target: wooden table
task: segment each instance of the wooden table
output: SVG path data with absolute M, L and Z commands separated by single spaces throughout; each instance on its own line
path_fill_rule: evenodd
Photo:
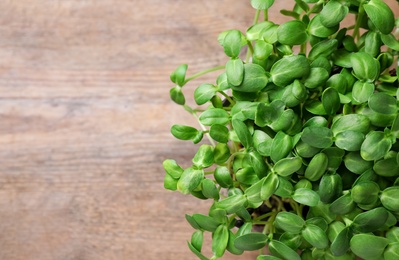
M 0 241 L 0 259 L 15 260 L 42 260 L 175 259 L 195 259 L 185 244 L 193 230 L 185 221 L 184 214 L 205 213 L 210 202 L 200 202 L 193 198 L 164 190 L 162 160 L 172 157 L 186 167 L 197 148 L 192 143 L 175 140 L 168 131 L 174 123 L 195 125 L 195 121 L 180 108 L 169 100 L 169 73 L 180 64 L 189 63 L 189 75 L 209 67 L 223 64 L 227 61 L 216 39 L 219 32 L 232 28 L 244 30 L 251 24 L 254 12 L 247 1 L 226 0 L 208 1 L 157 0 L 2 0 L 0 4 Z M 246 259 L 255 259 L 254 255 L 248 254 Z M 191 83 L 193 89 L 200 81 Z M 226 259 L 238 259 L 227 255 Z M 279 14 L 271 13 L 272 19 Z M 210 255 L 209 247 L 205 252 Z

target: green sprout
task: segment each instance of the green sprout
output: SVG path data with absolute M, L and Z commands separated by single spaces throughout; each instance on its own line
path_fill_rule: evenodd
M 197 119 L 199 127 L 175 124 L 171 129 L 172 135 L 178 139 L 191 141 L 198 146 L 190 167 L 184 169 L 172 158 L 162 162 L 166 172 L 164 183 L 166 189 L 192 195 L 197 198 L 211 202 L 208 214 L 186 215 L 186 219 L 195 230 L 187 246 L 201 260 L 222 258 L 226 250 L 239 256 L 245 251 L 260 251 L 257 260 L 278 259 L 399 259 L 399 113 L 398 58 L 399 44 L 394 13 L 383 0 L 296 0 L 293 9 L 279 11 L 290 20 L 280 25 L 268 20 L 268 12 L 275 0 L 251 0 L 250 4 L 256 10 L 254 22 L 245 33 L 235 29 L 222 32 L 217 39 L 227 57 L 226 64 L 205 70 L 190 77 L 186 77 L 187 65 L 181 65 L 171 75 L 171 81 L 177 85 L 170 90 L 170 98 Z M 221 71 L 215 82 L 201 84 L 195 89 L 194 98 L 198 108 L 188 106 L 183 91 L 191 80 L 214 71 Z M 205 231 L 212 233 L 212 256 L 206 257 L 202 252 Z M 353 25 L 342 27 L 341 22 L 348 17 L 353 20 Z

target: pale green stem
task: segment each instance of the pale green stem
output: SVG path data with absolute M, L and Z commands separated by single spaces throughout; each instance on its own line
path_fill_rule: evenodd
M 218 66 L 211 68 L 205 70 L 197 73 L 193 75 L 192 76 L 187 78 L 184 83 L 185 84 L 190 81 L 201 76 L 214 71 L 220 70 L 225 68 L 225 66 L 223 65 L 219 65 L 221 66 Z

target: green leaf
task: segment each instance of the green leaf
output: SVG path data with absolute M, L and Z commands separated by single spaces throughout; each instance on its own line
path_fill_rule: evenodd
M 214 159 L 213 146 L 204 144 L 200 146 L 198 150 L 194 156 L 192 160 L 193 164 L 198 168 L 203 169 L 201 168 L 206 168 L 210 166 L 214 163 Z
M 364 160 L 362 157 L 359 152 L 349 152 L 344 158 L 345 167 L 352 172 L 356 174 L 361 174 L 365 172 L 367 170 L 373 167 L 373 162 Z
M 188 246 L 191 251 L 201 260 L 208 260 L 210 259 L 206 257 L 194 247 L 191 243 L 187 241 Z
M 345 254 L 348 250 L 350 247 L 350 241 L 353 236 L 353 233 L 349 227 L 346 227 L 341 231 L 333 241 L 331 245 L 331 252 L 332 252 L 334 256 L 341 256 Z
M 337 199 L 342 194 L 343 186 L 341 175 L 333 173 L 335 174 L 324 174 L 320 180 L 319 189 L 320 200 L 324 203 L 330 203 Z
M 172 135 L 178 139 L 183 140 L 191 140 L 195 139 L 200 132 L 195 128 L 189 126 L 181 125 L 180 125 L 177 124 L 172 126 L 171 131 Z
M 369 107 L 375 112 L 383 114 L 396 114 L 398 110 L 397 104 L 397 100 L 392 96 L 388 95 L 389 94 L 378 92 L 380 93 L 375 93 L 370 96 L 368 102 Z
M 180 178 L 177 184 L 177 188 L 180 192 L 184 194 L 188 194 L 192 191 L 199 186 L 204 177 L 204 171 L 199 169 L 195 169 L 191 167 L 190 167 L 186 169 L 185 169 Z
M 270 198 L 276 190 L 279 185 L 279 180 L 278 176 L 270 172 L 266 177 L 262 179 L 263 181 L 260 190 L 260 197 L 262 200 L 266 200 Z
M 359 114 L 348 114 L 350 115 L 345 115 L 341 116 L 336 120 L 332 123 L 331 129 L 335 135 L 341 132 L 348 131 L 354 131 L 359 132 L 365 134 L 369 132 L 370 125 L 370 121 L 366 116 Z
M 323 8 L 321 12 L 320 13 L 320 21 L 323 26 L 328 27 L 332 27 L 337 25 L 345 18 L 349 11 L 348 7 L 341 4 L 340 2 L 336 1 L 329 1 Z
M 350 58 L 355 76 L 359 79 L 362 80 L 366 80 L 370 82 L 372 82 L 379 78 L 380 70 L 380 66 L 378 61 L 369 54 L 365 52 L 356 52 L 351 55 Z
M 210 126 L 214 124 L 217 124 L 224 125 L 228 123 L 230 119 L 229 120 L 229 115 L 224 109 L 216 108 L 212 108 L 205 110 L 199 117 L 200 122 L 204 125 L 206 126 Z
M 164 179 L 164 188 L 168 190 L 176 191 L 177 189 L 177 185 L 178 179 L 174 179 L 173 177 L 168 174 L 165 174 Z
M 262 39 L 262 36 L 264 32 L 276 26 L 273 22 L 268 21 L 265 21 L 255 24 L 247 29 L 246 36 L 247 40 L 252 41 L 254 41 Z
M 377 230 L 383 226 L 388 218 L 388 212 L 385 208 L 381 207 L 379 207 L 368 211 L 366 211 L 357 215 L 353 220 L 352 227 L 356 230 L 360 232 L 365 233 L 373 232 Z
M 378 161 L 374 164 L 373 169 L 378 175 L 385 177 L 394 177 L 399 176 L 399 166 L 397 161 L 395 157 L 390 158 L 384 159 Z
M 370 133 L 366 135 L 366 138 L 361 147 L 360 153 L 362 158 L 365 160 L 369 161 L 378 160 L 384 157 L 386 154 L 390 149 L 392 145 L 391 141 L 390 140 L 385 138 L 385 136 L 384 132 L 378 131 L 371 131 Z
M 329 77 L 329 74 L 327 70 L 321 67 L 312 67 L 310 70 L 310 72 L 304 83 L 304 84 L 307 88 L 312 89 L 323 86 L 325 84 Z
M 224 225 L 220 225 L 212 235 L 212 250 L 215 256 L 220 258 L 221 257 L 223 256 L 227 246 L 229 237 L 229 229 Z
M 265 234 L 261 233 L 249 233 L 237 237 L 234 243 L 237 248 L 246 251 L 252 251 L 257 250 L 262 248 L 266 245 L 268 241 L 268 237 Z
M 347 151 L 359 151 L 363 142 L 365 138 L 364 134 L 356 131 L 347 130 L 349 131 L 345 131 L 338 133 L 335 137 L 335 145 L 340 148 Z
M 364 51 L 369 54 L 373 57 L 377 57 L 380 53 L 380 49 L 382 44 L 381 38 L 379 33 L 372 31 L 368 31 L 365 38 L 364 49 Z
M 281 44 L 292 45 L 300 45 L 306 42 L 308 36 L 306 32 L 306 24 L 301 21 L 296 20 L 292 20 L 284 23 L 279 26 L 277 30 L 277 39 Z
M 181 90 L 181 88 L 180 86 L 176 86 L 170 89 L 170 98 L 176 103 L 180 105 L 184 105 L 185 103 L 185 99 L 184 95 Z
M 301 138 L 301 140 L 310 145 L 317 148 L 326 148 L 330 147 L 333 143 L 333 135 L 331 129 L 330 129 L 326 127 L 311 127 L 313 126 L 304 128 Z
M 250 162 L 254 170 L 258 176 L 260 178 L 264 178 L 269 171 L 269 170 L 264 160 L 264 159 L 257 151 L 253 150 L 249 152 L 249 154 Z
M 217 92 L 217 89 L 214 85 L 205 83 L 197 87 L 194 93 L 194 98 L 196 102 L 198 105 L 202 105 L 211 100 Z
M 226 126 L 218 124 L 213 124 L 210 128 L 209 133 L 212 138 L 216 141 L 222 143 L 227 143 L 229 139 L 229 130 Z
M 372 22 L 378 30 L 384 34 L 389 34 L 393 30 L 395 23 L 394 15 L 392 11 L 388 5 L 381 0 L 372 0 L 367 3 L 363 5 L 365 11 Z
M 232 232 L 229 229 L 229 238 L 228 243 L 226 249 L 231 253 L 235 255 L 239 255 L 243 254 L 244 251 L 237 248 L 236 247 L 234 243 L 237 236 Z
M 301 259 L 297 252 L 296 252 L 292 249 L 283 243 L 279 241 L 275 240 L 271 240 L 269 244 L 269 251 L 275 256 L 279 257 L 283 259 L 295 260 L 299 260 Z
M 305 226 L 305 221 L 299 216 L 293 213 L 289 212 L 279 212 L 276 216 L 274 223 L 278 228 L 290 233 L 295 234 L 299 234 Z
M 329 207 L 329 210 L 333 213 L 339 215 L 343 215 L 347 214 L 351 212 L 356 208 L 356 204 L 351 197 L 352 196 L 348 193 L 343 195 L 332 203 L 331 204 Z
M 214 151 L 214 160 L 215 164 L 219 164 L 219 165 L 224 163 L 229 159 L 230 155 L 231 155 L 229 146 L 227 144 L 221 143 L 219 143 L 215 146 Z
M 322 101 L 324 109 L 328 115 L 332 115 L 336 113 L 339 109 L 341 105 L 340 103 L 340 99 L 339 92 L 335 89 L 330 87 L 325 89 L 322 94 Z
M 281 258 L 269 255 L 261 255 L 257 256 L 256 260 L 282 260 Z
M 231 87 L 233 90 L 242 92 L 247 93 L 256 92 L 264 88 L 268 82 L 269 80 L 268 76 L 267 76 L 265 71 L 264 68 L 259 65 L 251 63 L 247 63 L 249 64 L 244 64 L 244 76 L 241 84 L 237 86 L 232 85 Z
M 381 38 L 382 42 L 390 48 L 394 50 L 399 51 L 399 42 L 395 37 L 394 35 L 390 34 L 381 34 Z
M 316 181 L 320 179 L 327 169 L 328 163 L 328 159 L 327 155 L 323 153 L 319 153 L 314 156 L 311 160 L 306 169 L 304 174 L 305 178 L 306 178 L 311 181 Z
M 373 83 L 367 82 L 356 81 L 354 85 L 353 86 L 352 92 L 352 96 L 354 100 L 360 103 L 362 103 L 366 102 L 373 93 L 374 93 L 375 87 Z
M 224 166 L 217 166 L 213 175 L 215 178 L 215 179 L 220 186 L 224 188 L 228 188 L 233 185 L 233 180 L 231 176 L 230 172 L 228 168 Z
M 255 45 L 254 46 L 254 57 L 258 60 L 265 60 L 272 54 L 273 50 L 273 45 L 264 41 L 265 40 L 257 40 Z
M 191 245 L 199 252 L 201 252 L 202 248 L 202 246 L 204 238 L 203 231 L 201 230 L 197 230 L 192 234 L 191 241 Z
M 174 179 L 179 179 L 182 174 L 184 170 L 179 166 L 175 160 L 169 159 L 167 159 L 163 161 L 163 166 L 167 174 L 171 176 Z
M 277 133 L 272 142 L 271 151 L 272 151 L 271 158 L 274 162 L 276 162 L 283 158 L 287 157 L 288 153 L 289 154 L 293 147 L 292 137 L 288 135 L 281 131 Z
M 391 243 L 385 248 L 384 255 L 383 254 L 384 259 L 391 260 L 399 259 L 399 242 L 394 242 L 396 243 Z
M 324 109 L 322 102 L 314 100 L 311 100 L 305 103 L 305 109 L 309 112 L 314 115 L 327 115 L 326 111 Z
M 316 206 L 319 203 L 320 199 L 319 194 L 314 191 L 310 189 L 304 188 L 299 188 L 298 190 L 297 188 L 292 196 L 292 199 L 301 204 L 306 205 L 312 207 Z
M 273 5 L 274 1 L 275 0 L 251 0 L 251 4 L 253 8 L 260 10 L 264 10 L 268 9 Z
M 314 16 L 312 20 L 310 22 L 308 26 L 308 32 L 313 35 L 321 38 L 325 38 L 337 32 L 339 28 L 339 24 L 329 27 L 324 26 L 322 22 L 321 21 L 321 17 L 322 17 L 319 13 L 319 15 Z
M 254 184 L 250 187 L 245 190 L 245 195 L 249 205 L 247 206 L 255 208 L 260 206 L 263 202 L 264 201 L 261 197 L 261 193 L 262 187 L 264 183 L 266 177 L 264 178 Z
M 293 185 L 290 180 L 289 180 L 284 177 L 278 176 L 278 180 L 279 180 L 277 189 L 274 191 L 274 195 L 278 196 L 282 198 L 290 198 L 294 191 L 295 190 Z
M 295 55 L 291 56 L 285 56 L 276 62 L 272 67 L 270 71 L 272 82 L 278 86 L 283 87 L 291 83 L 296 79 L 301 79 L 299 78 L 306 77 L 310 72 L 310 65 L 308 61 L 305 56 L 299 55 Z
M 345 76 L 341 74 L 334 74 L 327 80 L 326 85 L 327 88 L 333 88 L 337 90 L 340 94 L 345 94 L 349 85 L 347 80 Z
M 214 182 L 214 181 L 211 180 L 206 178 L 202 180 L 202 192 L 205 197 L 210 198 L 217 200 L 219 199 L 219 191 L 216 186 Z
M 194 214 L 193 213 L 192 218 L 195 222 L 201 229 L 211 232 L 215 232 L 218 227 L 221 224 L 212 218 L 212 217 L 201 214 Z
M 170 78 L 171 81 L 181 87 L 185 84 L 185 79 L 186 73 L 188 66 L 187 64 L 183 64 L 179 66 L 171 73 Z
M 242 60 L 240 59 L 230 59 L 226 64 L 226 70 L 227 80 L 229 84 L 233 86 L 237 86 L 241 85 L 242 82 L 244 77 L 244 65 Z
M 251 185 L 259 181 L 258 175 L 257 175 L 252 167 L 246 167 L 239 169 L 236 173 L 236 178 L 240 183 L 248 185 Z
M 281 176 L 287 177 L 298 171 L 302 166 L 302 159 L 299 157 L 292 157 L 290 158 L 284 158 L 278 161 L 273 168 L 274 172 Z
M 248 128 L 245 123 L 239 120 L 233 120 L 232 122 L 233 128 L 237 135 L 240 141 L 246 149 L 253 147 L 253 139 L 251 134 L 248 129 Z
M 387 209 L 394 212 L 399 212 L 399 199 L 398 201 L 399 195 L 399 186 L 392 186 L 394 187 L 389 187 L 383 190 L 380 196 L 380 199 L 383 206 Z
M 327 58 L 337 49 L 338 45 L 338 41 L 335 39 L 326 39 L 328 40 L 321 41 L 313 46 L 309 53 L 308 58 L 312 61 L 316 60 L 316 58 L 321 57 L 327 57 Z
M 384 251 L 389 242 L 386 238 L 380 237 L 374 235 L 366 234 L 355 234 L 350 241 L 350 245 L 351 251 L 357 255 L 357 256 L 367 260 L 368 259 L 377 259 L 383 256 Z
M 325 232 L 319 227 L 315 225 L 309 224 L 307 224 L 305 228 L 302 231 L 302 235 L 305 240 L 309 243 L 316 248 L 323 249 L 328 247 L 329 243 L 328 238 Z
M 216 208 L 225 210 L 228 213 L 226 214 L 231 214 L 236 212 L 242 208 L 245 204 L 246 203 L 246 199 L 244 195 L 240 194 L 236 194 L 238 195 L 233 195 L 226 198 L 218 202 L 216 202 Z
M 242 34 L 240 31 L 236 30 L 230 30 L 226 35 L 224 38 L 223 43 L 224 51 L 227 56 L 234 58 L 238 57 L 239 53 L 240 55 L 241 45 L 242 47 L 241 42 Z
M 323 149 L 322 152 L 327 155 L 328 159 L 328 164 L 327 169 L 330 171 L 334 171 L 340 167 L 342 160 L 345 154 L 345 151 L 336 147 L 328 147 L 330 148 Z
M 378 200 L 378 196 L 380 191 L 379 185 L 376 183 L 372 181 L 362 181 L 358 183 L 352 188 L 351 195 L 353 201 L 359 204 L 370 205 L 374 204 Z

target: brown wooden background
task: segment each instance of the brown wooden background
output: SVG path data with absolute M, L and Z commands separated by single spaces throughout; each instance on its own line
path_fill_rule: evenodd
M 183 217 L 185 213 L 206 213 L 209 203 L 164 190 L 162 161 L 167 158 L 173 158 L 186 167 L 197 148 L 190 143 L 176 140 L 169 134 L 169 128 L 175 123 L 195 125 L 195 121 L 169 100 L 169 73 L 181 63 L 189 63 L 189 74 L 224 63 L 226 59 L 216 39 L 219 32 L 234 28 L 244 30 L 251 23 L 254 12 L 247 1 L 227 0 L 210 1 L 149 0 L 1 0 L 0 5 L 0 259 L 22 260 L 29 259 L 39 260 L 164 259 L 195 259 L 186 246 L 192 230 Z M 246 259 L 254 259 L 254 255 L 248 254 Z M 271 13 L 272 20 L 278 14 Z M 197 81 L 190 85 L 196 87 Z

